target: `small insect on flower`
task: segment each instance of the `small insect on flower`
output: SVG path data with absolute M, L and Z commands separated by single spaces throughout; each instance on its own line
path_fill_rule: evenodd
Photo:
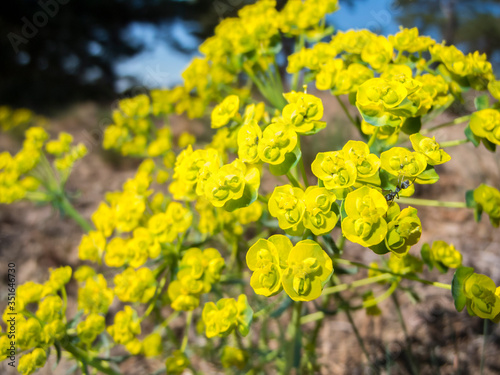
M 414 178 L 411 182 L 408 180 L 404 180 L 405 175 L 400 175 L 398 178 L 398 182 L 394 191 L 392 191 L 385 195 L 386 201 L 390 204 L 393 202 L 396 197 L 399 199 L 399 192 L 403 190 L 408 188 L 414 183 L 415 179 Z

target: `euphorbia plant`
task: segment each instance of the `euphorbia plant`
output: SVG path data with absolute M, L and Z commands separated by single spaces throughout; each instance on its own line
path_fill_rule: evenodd
M 476 98 L 477 112 L 434 127 L 425 127 L 428 122 L 441 114 L 467 90 L 487 91 L 498 101 L 500 87 L 484 54 L 467 54 L 418 34 L 417 29 L 403 29 L 387 38 L 364 30 L 333 33 L 323 20 L 326 14 L 337 9 L 337 0 L 289 1 L 279 12 L 274 1 L 259 1 L 240 10 L 237 17 L 224 20 L 200 47 L 201 57 L 196 57 L 183 74 L 184 85 L 122 100 L 113 114 L 114 123 L 105 130 L 104 147 L 128 155 L 145 159 L 121 191 L 109 192 L 88 223 L 71 211 L 59 186 L 53 189 L 41 174 L 36 182 L 22 175 L 37 170 L 21 156 L 0 155 L 0 190 L 15 196 L 0 197 L 2 202 L 34 197 L 38 184 L 48 183 L 45 200 L 60 201 L 85 230 L 79 248 L 79 257 L 84 262 L 72 275 L 78 282 L 78 315 L 68 318 L 66 287 L 72 274 L 70 267 L 55 269 L 45 284 L 28 282 L 18 288 L 16 311 L 20 317 L 17 350 L 21 354 L 18 370 L 27 375 L 43 366 L 50 349 L 72 356 L 87 374 L 90 366 L 106 374 L 118 374 L 121 357 L 109 357 L 110 348 L 122 345 L 128 354 L 164 358 L 167 374 L 182 373 L 187 367 L 198 373 L 191 356 L 206 354 L 209 361 L 218 357 L 223 367 L 253 373 L 314 371 L 319 367 L 314 355 L 300 356 L 301 351 L 313 352 L 326 305 L 336 302 L 345 312 L 362 307 L 370 314 L 379 314 L 378 304 L 397 293 L 402 279 L 451 290 L 457 309 L 497 322 L 500 318 L 500 295 L 493 280 L 462 265 L 461 253 L 443 240 L 421 246 L 421 258 L 416 247 L 425 228 L 415 207 L 400 208 L 400 204 L 474 208 L 477 220 L 486 211 L 495 227 L 500 223 L 500 191 L 485 184 L 468 193 L 464 202 L 445 202 L 410 197 L 422 185 L 440 181 L 435 167 L 452 159 L 442 148 L 470 142 L 494 152 L 499 141 L 500 118 L 498 102 L 490 104 L 484 95 Z M 325 128 L 335 126 L 324 120 L 324 106 L 337 99 L 360 136 L 336 150 L 317 152 L 310 166 L 303 161 L 303 137 L 321 137 Z M 202 119 L 214 132 L 210 143 L 191 145 L 190 137 L 175 145 L 168 124 L 168 116 L 175 113 Z M 70 146 L 71 138 L 65 134 L 45 147 L 55 157 L 56 169 L 67 172 L 84 151 Z M 426 134 L 470 120 L 463 139 L 442 143 Z M 351 261 L 343 250 L 346 240 L 380 256 L 378 263 L 367 264 Z M 421 278 L 424 264 L 441 272 L 457 269 L 451 285 Z M 26 135 L 31 154 L 41 158 L 46 133 L 34 127 Z M 280 315 L 292 308 L 288 332 L 266 332 L 269 318 L 282 325 Z M 365 268 L 368 276 L 348 283 L 342 283 L 345 266 L 355 266 L 356 276 Z M 296 47 L 294 54 L 280 58 L 283 39 L 294 38 Z M 271 349 L 265 340 L 269 334 L 288 341 L 286 345 Z M 181 341 L 171 326 L 176 319 L 186 319 Z M 301 323 L 317 322 L 318 331 L 301 334 Z M 206 337 L 205 351 L 194 338 L 193 321 L 198 334 Z M 355 290 L 348 304 L 338 294 L 347 289 Z M 1 355 L 10 344 L 6 335 L 0 335 Z M 353 117 L 345 105 L 347 100 L 360 114 Z M 116 296 L 119 311 L 109 309 Z M 389 285 L 382 293 L 375 284 Z M 158 118 L 164 118 L 164 126 L 157 127 Z

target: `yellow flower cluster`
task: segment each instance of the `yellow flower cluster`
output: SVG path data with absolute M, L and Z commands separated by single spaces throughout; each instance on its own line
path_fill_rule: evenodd
M 258 168 L 247 165 L 238 158 L 229 164 L 222 165 L 217 151 L 213 149 L 199 150 L 193 151 L 189 145 L 188 148 L 182 151 L 177 159 L 174 171 L 174 179 L 169 188 L 175 199 L 191 201 L 197 197 L 205 197 L 214 207 L 223 207 L 229 211 L 248 206 L 256 200 L 260 183 L 260 173 Z
M 112 116 L 113 120 L 113 124 L 107 127 L 104 134 L 103 145 L 104 149 L 116 149 L 123 155 L 147 157 L 162 157 L 168 154 L 172 147 L 172 137 L 170 129 L 167 127 L 157 128 L 154 123 L 154 116 L 166 115 L 171 113 L 169 106 L 171 100 L 175 99 L 171 93 L 156 91 L 151 92 L 151 98 L 145 94 L 141 94 L 134 97 L 120 100 L 118 104 L 119 109 L 114 110 Z
M 59 139 L 48 141 L 50 135 L 41 127 L 31 127 L 26 131 L 22 149 L 12 156 L 8 151 L 0 153 L 0 202 L 9 204 L 22 199 L 27 199 L 39 202 L 46 202 L 54 199 L 54 195 L 58 195 L 63 188 L 72 170 L 74 163 L 86 155 L 87 150 L 83 144 L 71 146 L 73 139 L 71 135 L 64 133 L 59 133 Z M 54 156 L 53 167 L 49 164 L 46 153 Z
M 494 281 L 486 275 L 474 273 L 473 268 L 467 267 L 459 267 L 455 273 L 452 285 L 452 291 L 455 302 L 455 306 L 458 311 L 462 311 L 466 306 L 469 315 L 491 320 L 497 324 L 500 320 L 500 287 L 496 286 Z
M 448 271 L 448 268 L 459 268 L 462 264 L 462 254 L 452 245 L 454 244 L 449 244 L 444 241 L 439 240 L 433 242 L 431 247 L 427 244 L 423 244 L 421 251 L 422 258 L 431 270 L 435 266 L 440 272 L 445 273 Z
M 248 267 L 253 272 L 250 283 L 255 293 L 269 297 L 279 293 L 283 289 L 294 301 L 308 301 L 318 298 L 321 294 L 323 287 L 330 278 L 333 272 L 332 261 L 317 242 L 310 240 L 299 241 L 294 247 L 286 236 L 280 235 L 275 235 L 265 239 L 259 239 L 248 251 L 246 258 Z
M 22 128 L 29 126 L 44 127 L 47 121 L 44 117 L 37 115 L 29 109 L 24 108 L 14 109 L 8 106 L 0 106 L 0 130 L 7 131 L 17 127 Z
M 329 233 L 335 226 L 338 220 L 338 215 L 339 209 L 335 202 L 336 198 L 335 194 L 323 187 L 311 186 L 304 191 L 299 188 L 295 188 L 290 185 L 280 186 L 275 188 L 269 200 L 268 208 L 270 214 L 278 219 L 280 228 L 293 235 L 300 235 L 306 228 L 312 231 L 315 235 L 323 235 Z
M 500 191 L 493 187 L 483 184 L 482 183 L 479 187 L 474 190 L 473 194 L 473 198 L 476 203 L 478 207 L 479 213 L 486 212 L 489 216 L 491 224 L 495 227 L 500 227 Z
M 249 329 L 253 318 L 253 311 L 248 304 L 246 295 L 240 294 L 237 300 L 230 298 L 223 298 L 216 302 L 218 303 L 209 302 L 204 305 L 202 317 L 206 330 L 206 337 L 211 338 L 217 336 L 222 337 L 226 337 L 237 328 L 238 332 L 245 337 L 249 333 Z
M 67 334 L 66 319 L 66 285 L 70 280 L 72 272 L 70 266 L 51 269 L 49 279 L 42 285 L 31 281 L 21 285 L 17 288 L 15 299 L 10 301 L 2 316 L 3 321 L 9 328 L 9 323 L 15 322 L 15 343 L 12 344 L 12 332 L 0 332 L 0 347 L 1 351 L 0 360 L 3 360 L 15 353 L 21 351 L 28 352 L 19 358 L 18 370 L 21 374 L 26 375 L 32 374 L 37 369 L 44 366 L 46 359 L 46 351 L 56 340 L 60 340 Z
M 201 294 L 210 292 L 213 284 L 220 280 L 221 272 L 225 265 L 225 262 L 218 250 L 212 248 L 208 248 L 202 251 L 198 248 L 191 248 L 185 252 L 179 264 L 179 270 L 177 274 L 177 279 L 170 283 L 168 289 L 168 294 L 173 310 L 188 311 L 195 309 L 199 304 Z

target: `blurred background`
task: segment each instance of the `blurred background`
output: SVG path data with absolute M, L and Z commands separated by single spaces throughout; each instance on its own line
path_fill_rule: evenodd
M 43 114 L 51 114 L 74 103 L 88 100 L 106 102 L 122 96 L 135 87 L 166 87 L 180 82 L 180 74 L 192 57 L 197 54 L 197 47 L 206 37 L 210 36 L 220 19 L 235 15 L 239 9 L 254 0 L 88 0 L 83 2 L 67 0 L 15 0 L 4 6 L 0 15 L 1 54 L 0 69 L 2 76 L 0 83 L 0 104 L 29 108 Z M 330 16 L 328 22 L 341 30 L 365 28 L 386 35 L 397 32 L 400 25 L 411 28 L 417 25 L 422 34 L 457 45 L 466 52 L 477 50 L 487 53 L 497 71 L 500 64 L 500 2 L 492 0 L 398 0 L 340 0 L 341 10 Z M 278 0 L 279 7 L 284 4 L 285 0 Z

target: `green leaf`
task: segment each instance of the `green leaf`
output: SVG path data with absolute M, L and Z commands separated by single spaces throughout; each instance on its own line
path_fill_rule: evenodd
M 387 125 L 395 127 L 401 124 L 400 118 L 393 115 L 387 112 L 377 113 L 377 115 L 372 115 L 365 113 L 361 110 L 359 106 L 357 107 L 363 119 L 368 123 L 375 126 L 379 127 Z
M 270 317 L 274 318 L 278 318 L 291 306 L 293 301 L 292 300 L 290 297 L 286 296 L 282 303 L 281 303 L 279 307 L 270 314 Z
M 464 129 L 464 133 L 467 139 L 471 141 L 473 143 L 475 147 L 478 147 L 480 143 L 480 138 L 475 135 L 470 128 L 470 125 L 466 125 L 468 126 Z
M 269 164 L 270 171 L 273 175 L 278 176 L 284 175 L 289 172 L 292 168 L 296 166 L 301 156 L 301 152 L 300 147 L 296 147 L 293 151 L 285 155 L 285 161 L 280 164 L 276 165 Z
M 436 172 L 433 166 L 428 165 L 425 171 L 420 174 L 415 180 L 415 183 L 424 184 L 432 184 L 436 183 L 439 179 L 439 175 Z
M 351 105 L 355 106 L 356 104 L 356 98 L 357 92 L 350 92 L 348 96 L 349 101 Z
M 482 138 L 482 140 L 483 144 L 488 151 L 495 152 L 496 150 L 496 144 L 495 144 L 491 142 L 485 138 Z
M 476 208 L 477 206 L 473 196 L 474 190 L 467 190 L 465 194 L 465 201 L 468 208 Z
M 424 262 L 428 267 L 431 271 L 433 269 L 434 265 L 431 258 L 430 251 L 431 249 L 429 245 L 430 244 L 424 243 L 421 249 L 421 255 L 422 259 Z
M 467 298 L 463 293 L 464 289 L 464 285 L 467 278 L 474 273 L 474 269 L 471 267 L 460 267 L 455 270 L 452 282 L 452 296 L 454 300 L 454 303 L 457 311 L 462 311 L 466 304 Z
M 413 304 L 417 304 L 417 303 L 421 302 L 421 299 L 417 292 L 410 288 L 406 288 L 408 289 L 404 289 L 404 291 L 410 300 Z
M 395 180 L 393 178 L 394 176 L 390 174 L 386 171 L 382 169 L 381 168 L 379 172 L 380 182 L 380 186 L 383 190 L 392 191 L 396 189 L 396 184 L 392 183 L 391 181 L 397 181 L 397 179 Z
M 387 247 L 385 243 L 385 240 L 382 240 L 379 244 L 369 247 L 373 252 L 380 255 L 388 253 L 390 251 Z
M 474 99 L 474 103 L 476 110 L 480 110 L 485 109 L 490 107 L 489 100 L 489 98 L 487 94 L 482 94 L 484 95 L 479 96 Z
M 238 199 L 234 200 L 230 200 L 224 205 L 224 209 L 231 212 L 239 208 L 246 207 L 255 201 L 258 197 L 258 190 L 260 186 L 260 171 L 256 168 L 251 168 L 245 176 L 245 183 L 243 195 Z
M 54 346 L 56 350 L 56 365 L 59 364 L 60 360 L 61 360 L 62 354 L 60 343 L 57 341 L 55 341 L 54 344 Z
M 417 133 L 421 130 L 422 124 L 421 118 L 420 116 L 418 117 L 408 117 L 403 123 L 401 130 L 405 133 L 409 135 L 411 135 Z
M 340 213 L 341 221 L 343 221 L 347 216 L 347 214 L 345 210 L 345 201 L 344 199 L 341 203 L 340 209 Z
M 447 273 L 449 268 L 439 261 L 435 263 L 435 265 L 439 272 L 443 274 Z

